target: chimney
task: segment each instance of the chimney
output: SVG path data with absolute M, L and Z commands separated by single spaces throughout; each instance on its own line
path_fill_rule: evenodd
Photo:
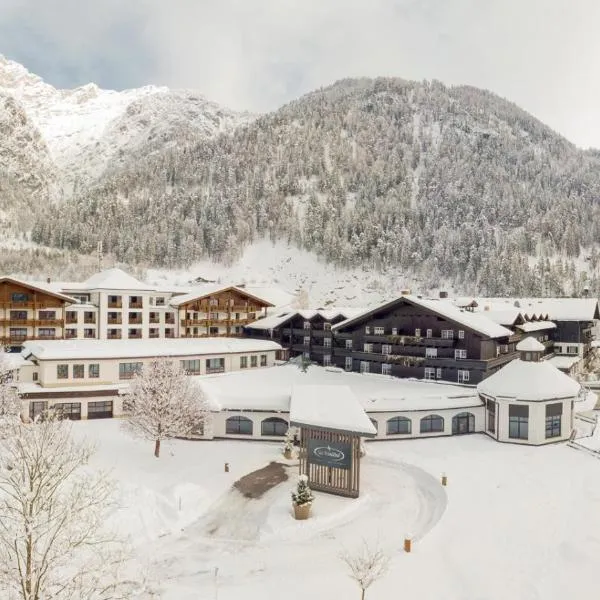
M 49 276 L 46 280 L 46 283 L 49 284 L 51 283 L 51 279 Z
M 411 290 L 409 289 L 404 289 L 400 292 L 402 296 L 410 295 L 411 294 Z
M 490 305 L 485 305 L 484 307 L 484 311 L 490 311 Z
M 446 291 L 440 291 L 439 294 L 439 298 L 442 299 L 447 299 L 448 297 L 448 292 Z

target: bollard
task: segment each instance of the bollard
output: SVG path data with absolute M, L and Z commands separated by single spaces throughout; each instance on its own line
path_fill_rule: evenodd
M 442 474 L 441 481 L 441 485 L 443 486 L 447 486 L 447 478 L 446 474 Z
M 224 472 L 229 472 L 229 463 L 226 462 L 224 465 Z
M 410 553 L 411 552 L 411 548 L 412 542 L 410 538 L 405 538 L 404 541 L 404 550 L 406 553 Z

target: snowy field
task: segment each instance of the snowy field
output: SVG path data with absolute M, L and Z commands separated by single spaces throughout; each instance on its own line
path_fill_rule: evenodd
M 118 484 L 123 507 L 110 518 L 131 536 L 138 559 L 147 564 L 162 598 L 170 600 L 230 600 L 284 597 L 290 600 L 327 597 L 354 598 L 358 595 L 338 555 L 359 545 L 362 539 L 379 542 L 392 556 L 389 572 L 372 587 L 367 597 L 374 600 L 402 597 L 424 600 L 548 600 L 587 597 L 596 587 L 596 558 L 600 552 L 600 460 L 562 445 L 534 448 L 499 444 L 482 435 L 407 441 L 375 442 L 367 445 L 367 455 L 362 464 L 362 494 L 357 501 L 317 493 L 311 520 L 302 523 L 292 519 L 289 494 L 297 471 L 290 462 L 290 478 L 257 500 L 247 500 L 230 486 L 243 475 L 281 457 L 280 444 L 236 441 L 173 442 L 166 445 L 160 459 L 153 458 L 152 445 L 125 437 L 117 420 L 74 423 L 74 432 L 98 443 L 94 465 L 110 469 Z M 402 552 L 405 534 L 414 538 L 412 554 Z M 442 472 L 448 475 L 448 488 L 438 483 Z M 224 462 L 230 462 L 230 473 L 224 473 Z

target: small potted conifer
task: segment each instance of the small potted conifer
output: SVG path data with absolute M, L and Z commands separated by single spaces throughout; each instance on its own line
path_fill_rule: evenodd
M 286 434 L 284 442 L 283 454 L 285 459 L 289 460 L 293 458 L 294 438 L 291 427 L 289 428 Z
M 311 489 L 308 484 L 308 477 L 305 475 L 300 475 L 298 481 L 296 488 L 292 493 L 292 499 L 294 510 L 294 517 L 298 520 L 305 520 L 309 518 L 312 504 L 314 497 Z

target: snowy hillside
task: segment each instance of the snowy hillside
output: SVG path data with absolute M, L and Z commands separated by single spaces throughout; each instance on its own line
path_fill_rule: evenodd
M 10 94 L 20 103 L 28 117 L 40 133 L 49 150 L 52 160 L 69 185 L 79 178 L 96 178 L 111 160 L 118 160 L 120 155 L 136 152 L 145 141 L 156 146 L 162 142 L 166 145 L 210 137 L 248 120 L 248 115 L 239 115 L 208 101 L 198 94 L 171 90 L 165 87 L 150 86 L 122 91 L 104 90 L 92 83 L 70 90 L 56 89 L 18 63 L 9 60 L 0 55 L 0 93 Z M 187 127 L 182 141 L 178 137 L 183 131 L 183 123 Z
M 150 283 L 184 285 L 198 278 L 223 283 L 244 284 L 249 291 L 267 299 L 277 306 L 293 305 L 299 308 L 342 307 L 361 307 L 373 305 L 397 296 L 402 289 L 409 287 L 416 291 L 423 291 L 423 283 L 394 270 L 382 273 L 366 269 L 343 269 L 321 261 L 311 252 L 300 250 L 283 242 L 274 243 L 264 240 L 248 246 L 241 258 L 233 266 L 227 266 L 207 260 L 199 262 L 185 270 L 149 270 L 146 277 Z M 298 306 L 299 296 L 304 298 L 303 306 Z

